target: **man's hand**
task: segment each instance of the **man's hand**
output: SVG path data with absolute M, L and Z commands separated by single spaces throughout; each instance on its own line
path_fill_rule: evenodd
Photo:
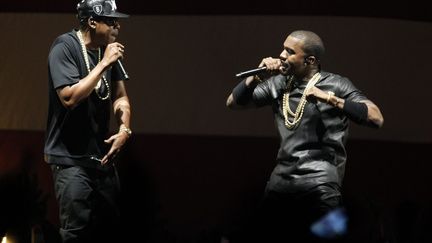
M 279 71 L 279 69 L 282 65 L 282 63 L 281 59 L 278 58 L 268 57 L 262 60 L 259 66 L 260 67 L 266 66 L 268 71 Z
M 121 44 L 117 42 L 113 42 L 115 43 L 108 44 L 108 45 L 105 50 L 104 56 L 102 62 L 105 66 L 107 66 L 111 65 L 119 59 L 121 59 L 123 58 L 124 50 L 124 46 Z
M 328 100 L 330 95 L 329 93 L 322 90 L 314 86 L 308 90 L 306 94 L 309 100 L 310 99 L 315 99 L 321 102 L 328 103 Z
M 336 96 L 335 95 L 332 91 L 324 91 L 314 86 L 310 88 L 306 94 L 308 99 L 312 101 L 313 102 L 319 101 L 320 102 L 326 103 L 334 107 L 341 109 L 343 109 L 345 101 L 345 100 Z
M 108 139 L 104 141 L 105 143 L 110 144 L 111 144 L 111 147 L 108 153 L 102 158 L 101 163 L 103 165 L 107 164 L 108 162 L 113 160 L 119 153 L 121 149 L 126 142 L 129 136 L 128 134 L 122 131 L 117 132 L 119 133 L 113 135 Z
M 259 75 L 261 79 L 266 79 L 270 77 L 271 76 L 281 73 L 281 69 L 283 66 L 282 60 L 278 58 L 268 57 L 263 59 L 259 65 L 259 67 L 263 67 L 265 66 L 267 68 L 265 72 Z

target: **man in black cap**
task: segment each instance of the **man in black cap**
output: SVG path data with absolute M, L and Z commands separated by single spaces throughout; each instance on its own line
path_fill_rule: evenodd
M 120 188 L 114 160 L 131 135 L 130 124 L 130 105 L 124 82 L 128 77 L 120 61 L 123 57 L 125 47 L 116 41 L 120 28 L 119 18 L 128 18 L 126 14 L 118 13 L 115 0 L 83 0 L 77 6 L 80 27 L 58 37 L 52 44 L 48 58 L 49 92 L 49 108 L 44 152 L 46 162 L 51 165 L 56 195 L 60 210 L 60 232 L 63 242 L 108 242 L 116 240 L 115 234 L 119 221 L 119 211 L 117 201 Z M 119 131 L 109 137 L 109 123 L 111 108 L 119 125 Z

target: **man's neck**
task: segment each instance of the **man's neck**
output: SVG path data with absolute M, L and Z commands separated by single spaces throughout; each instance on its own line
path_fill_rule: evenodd
M 315 74 L 319 72 L 319 69 L 317 68 L 313 68 L 309 70 L 308 70 L 306 74 L 303 76 L 304 77 L 300 79 L 305 82 L 309 82 Z
M 91 32 L 87 30 L 83 30 L 81 29 L 80 31 L 82 34 L 84 42 L 85 45 L 88 50 L 95 50 L 99 48 L 99 45 L 95 42 Z

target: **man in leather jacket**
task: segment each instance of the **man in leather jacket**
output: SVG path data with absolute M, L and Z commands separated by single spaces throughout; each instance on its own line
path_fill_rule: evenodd
M 258 67 L 266 67 L 266 71 L 254 76 L 247 77 L 237 85 L 227 99 L 227 106 L 232 109 L 254 108 L 270 105 L 273 111 L 275 122 L 280 139 L 280 146 L 277 156 L 277 163 L 267 184 L 259 219 L 265 222 L 257 228 L 264 233 L 252 236 L 248 241 L 269 242 L 283 240 L 287 242 L 311 242 L 318 240 L 310 234 L 310 225 L 318 219 L 333 210 L 342 206 L 341 195 L 341 186 L 344 174 L 346 158 L 345 144 L 347 139 L 349 120 L 362 125 L 378 128 L 383 125 L 383 117 L 378 107 L 356 88 L 348 78 L 321 70 L 321 59 L 324 53 L 324 46 L 320 36 L 310 31 L 299 30 L 293 32 L 286 38 L 279 58 L 267 57 L 262 60 Z M 250 231 L 256 233 L 256 229 Z

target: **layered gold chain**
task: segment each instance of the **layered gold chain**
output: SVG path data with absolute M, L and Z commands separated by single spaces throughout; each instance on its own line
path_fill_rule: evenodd
M 319 80 L 321 76 L 319 72 L 318 72 L 309 80 L 298 104 L 295 112 L 294 112 L 290 109 L 289 102 L 289 95 L 291 91 L 292 86 L 293 76 L 290 77 L 288 81 L 286 93 L 283 96 L 282 107 L 283 113 L 285 120 L 285 126 L 289 129 L 294 129 L 298 126 L 303 115 L 305 106 L 307 102 L 307 94 L 310 88 L 312 88 Z M 291 121 L 289 116 L 293 116 Z
M 90 65 L 86 47 L 85 45 L 81 31 L 77 31 L 77 35 L 81 45 L 84 59 L 88 73 L 90 73 Z M 95 92 L 98 97 L 102 100 L 105 100 L 109 98 L 110 96 L 110 88 L 109 84 L 104 75 L 102 75 L 102 79 L 104 82 L 107 88 L 107 95 L 104 97 L 100 96 L 98 90 L 101 86 L 101 80 L 99 80 L 95 88 Z M 101 48 L 98 48 L 98 64 L 101 60 Z

